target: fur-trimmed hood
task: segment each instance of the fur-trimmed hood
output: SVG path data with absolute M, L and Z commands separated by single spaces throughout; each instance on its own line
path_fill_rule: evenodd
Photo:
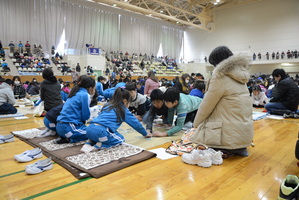
M 219 63 L 215 68 L 213 72 L 213 74 L 220 77 L 225 75 L 230 77 L 235 80 L 241 83 L 247 83 L 250 78 L 250 73 L 249 75 L 248 69 L 250 68 L 249 61 L 248 57 L 244 55 L 234 55 Z

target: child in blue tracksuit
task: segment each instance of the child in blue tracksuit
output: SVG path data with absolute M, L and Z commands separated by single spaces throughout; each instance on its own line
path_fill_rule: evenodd
M 141 124 L 133 115 L 128 108 L 129 103 L 131 100 L 131 94 L 126 90 L 122 88 L 117 88 L 113 96 L 112 100 L 105 104 L 99 116 L 92 121 L 91 122 L 86 131 L 87 131 L 88 142 L 82 147 L 81 151 L 88 152 L 95 148 L 99 149 L 112 147 L 124 143 L 124 138 L 117 130 L 121 125 L 124 121 L 141 134 L 146 137 L 151 137 L 151 133 L 147 133 L 143 126 Z
M 86 129 L 87 127 L 84 122 L 90 118 L 90 111 L 89 107 L 91 99 L 95 92 L 95 80 L 90 77 L 84 76 L 79 77 L 78 82 L 72 89 L 66 102 L 65 103 L 61 112 L 57 119 L 56 131 L 61 138 L 58 138 L 56 141 L 57 144 L 68 143 L 73 143 L 85 140 L 87 139 L 86 134 Z

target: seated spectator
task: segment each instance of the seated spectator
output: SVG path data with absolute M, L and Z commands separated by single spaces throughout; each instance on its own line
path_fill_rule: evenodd
M 269 101 L 265 93 L 265 91 L 264 93 L 258 84 L 257 86 L 253 86 L 252 91 L 252 95 L 253 107 L 265 107 L 263 106 L 269 102 Z
M 190 92 L 189 83 L 190 79 L 190 75 L 188 74 L 183 74 L 179 79 L 179 80 L 174 82 L 174 88 L 176 88 L 180 93 L 189 94 Z
M 274 78 L 277 83 L 275 87 L 272 90 L 272 97 L 270 100 L 270 102 L 265 105 L 265 109 L 271 113 L 275 112 L 275 110 L 286 110 L 286 112 L 288 112 L 287 110 L 294 112 L 296 112 L 298 108 L 299 100 L 299 88 L 296 84 L 294 80 L 293 80 L 289 77 L 287 75 L 283 69 L 275 69 L 272 73 L 273 78 Z
M 0 57 L 5 58 L 5 52 L 3 48 L 1 48 L 0 51 Z
M 17 113 L 17 109 L 13 106 L 15 104 L 15 100 L 13 91 L 12 89 L 13 85 L 13 81 L 10 79 L 5 80 L 5 79 L 0 76 L 0 114 L 13 114 Z
M 144 82 L 140 81 L 139 81 L 136 86 L 137 88 L 137 92 L 143 95 L 144 95 Z
M 68 82 L 64 82 L 63 84 L 62 91 L 63 91 L 68 94 L 70 93 L 70 83 Z
M 205 89 L 205 83 L 201 80 L 196 80 L 193 86 L 194 89 L 191 90 L 190 95 L 195 96 L 202 98 L 204 97 Z
M 20 58 L 20 54 L 17 49 L 15 53 L 14 51 L 13 57 L 14 55 L 14 58 L 18 60 Z
M 22 84 L 21 80 L 19 76 L 14 76 L 12 80 L 13 82 L 13 90 L 15 98 L 18 99 L 25 98 L 26 96 L 26 91 Z
M 31 95 L 39 95 L 40 91 L 40 83 L 38 82 L 32 82 L 32 85 L 28 91 L 28 94 Z

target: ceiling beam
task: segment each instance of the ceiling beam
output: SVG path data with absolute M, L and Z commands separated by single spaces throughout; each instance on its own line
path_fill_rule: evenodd
M 210 31 L 210 29 L 206 27 L 207 24 L 212 21 L 211 17 L 206 18 L 201 16 L 202 15 L 196 15 L 190 12 L 165 3 L 158 0 L 150 0 L 150 2 L 155 2 L 166 8 L 169 7 L 167 8 L 175 9 L 187 15 L 191 15 L 193 17 L 197 18 L 201 23 L 202 24 L 198 25 L 191 22 L 197 20 L 188 21 L 182 20 L 170 15 L 168 15 L 161 13 L 157 10 L 157 11 L 149 9 L 147 9 L 133 5 L 127 2 L 120 1 L 114 0 L 95 0 L 95 2 L 99 3 L 103 3 L 109 5 L 116 4 L 118 8 L 119 7 L 121 8 L 125 8 L 129 10 L 145 14 L 151 14 L 155 17 L 161 18 L 163 19 L 172 21 L 174 23 L 179 22 L 179 23 L 184 25 L 196 27 L 205 30 Z M 142 1 L 142 3 L 146 3 L 149 1 L 143 0 Z M 150 7 L 147 4 L 146 7 Z

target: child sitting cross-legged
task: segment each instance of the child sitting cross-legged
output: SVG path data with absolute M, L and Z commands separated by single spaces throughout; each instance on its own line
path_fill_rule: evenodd
M 263 106 L 269 102 L 269 101 L 265 93 L 265 91 L 264 93 L 259 85 L 257 85 L 252 87 L 252 95 L 253 107 L 265 107 Z
M 116 130 L 121 126 L 122 122 L 125 122 L 146 138 L 151 137 L 151 134 L 146 132 L 146 131 L 139 121 L 135 118 L 128 108 L 130 102 L 132 98 L 130 93 L 126 90 L 122 88 L 117 88 L 113 96 L 112 100 L 105 104 L 99 116 L 92 120 L 90 124 L 87 129 L 87 136 L 88 140 L 86 144 L 82 147 L 81 151 L 87 153 L 95 149 L 107 148 L 119 145 L 124 142 L 124 137 Z
M 171 125 L 172 124 L 174 117 L 175 111 L 177 116 L 176 123 L 175 127 L 174 127 L 166 132 L 161 132 L 157 131 L 153 133 L 153 136 L 160 137 L 171 136 L 176 133 L 180 131 L 187 122 L 189 122 L 193 123 L 196 113 L 202 100 L 203 99 L 195 96 L 187 95 L 181 93 L 176 89 L 172 87 L 171 87 L 167 89 L 163 95 L 163 99 L 165 103 L 165 104 L 168 108 L 168 121 Z

